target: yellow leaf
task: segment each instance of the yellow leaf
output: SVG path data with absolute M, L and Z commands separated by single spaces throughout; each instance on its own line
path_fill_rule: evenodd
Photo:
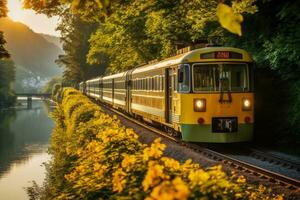
M 217 11 L 216 14 L 221 25 L 223 27 L 229 31 L 240 36 L 242 35 L 241 28 L 241 22 L 243 21 L 243 17 L 241 14 L 237 14 L 233 12 L 233 9 L 229 6 L 225 4 L 221 3 L 219 3 L 217 7 Z

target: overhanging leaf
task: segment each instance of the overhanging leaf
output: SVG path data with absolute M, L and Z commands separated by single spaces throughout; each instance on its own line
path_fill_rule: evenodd
M 241 14 L 237 14 L 233 12 L 233 9 L 229 6 L 225 4 L 221 3 L 219 3 L 217 7 L 217 11 L 216 14 L 218 18 L 219 22 L 223 28 L 224 28 L 231 32 L 240 36 L 242 35 L 241 28 L 241 24 L 243 20 L 243 16 Z

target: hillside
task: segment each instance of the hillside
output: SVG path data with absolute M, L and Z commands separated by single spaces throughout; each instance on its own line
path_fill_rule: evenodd
M 59 54 L 64 54 L 61 48 L 57 46 L 52 42 L 47 41 L 44 37 L 39 34 L 34 32 L 27 26 L 21 23 L 12 21 L 8 18 L 2 18 L 0 21 L 0 30 L 4 32 L 4 35 L 7 42 L 7 48 L 13 60 L 17 66 L 16 75 L 16 81 L 17 79 L 16 87 L 17 91 L 24 90 L 25 86 L 25 91 L 32 90 L 38 90 L 41 86 L 45 82 L 52 77 L 56 76 L 60 76 L 62 73 L 62 69 L 59 68 L 55 62 Z
M 60 38 L 55 36 L 50 35 L 41 33 L 38 33 L 49 42 L 54 44 L 60 48 L 61 49 L 63 49 L 62 44 L 60 41 Z

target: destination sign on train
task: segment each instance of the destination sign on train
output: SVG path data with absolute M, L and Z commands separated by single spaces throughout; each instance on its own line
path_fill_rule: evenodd
M 200 58 L 203 59 L 242 59 L 242 54 L 234 52 L 228 51 L 214 51 L 216 52 L 212 52 L 200 54 Z

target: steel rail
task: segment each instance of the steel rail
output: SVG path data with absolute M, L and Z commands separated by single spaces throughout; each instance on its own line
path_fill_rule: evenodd
M 286 168 L 293 169 L 297 170 L 296 171 L 300 172 L 300 162 L 295 161 L 290 159 L 283 158 L 279 156 L 272 153 L 268 152 L 258 149 L 255 147 L 246 148 L 251 152 L 250 154 L 257 159 L 264 161 L 268 161 L 269 163 L 273 163 L 276 165 L 280 165 Z

